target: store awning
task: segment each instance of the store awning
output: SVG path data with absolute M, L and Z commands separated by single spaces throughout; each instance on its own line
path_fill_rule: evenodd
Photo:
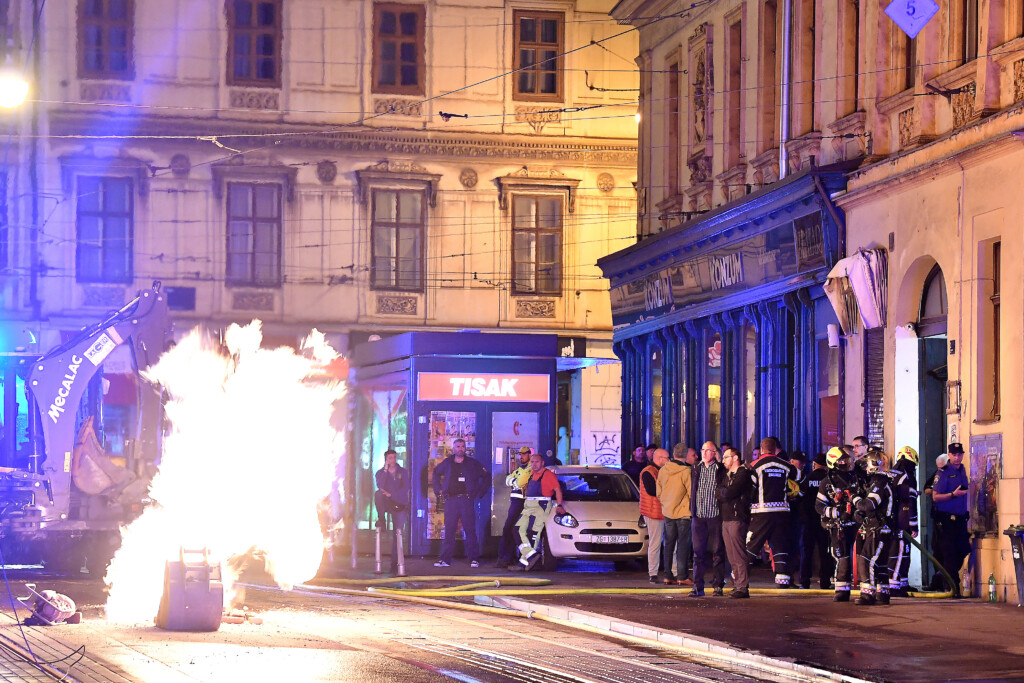
M 862 250 L 837 262 L 828 275 L 824 286 L 824 290 L 836 314 L 845 336 L 857 331 L 857 319 L 867 329 L 882 327 L 886 324 L 887 278 L 887 253 L 883 248 Z

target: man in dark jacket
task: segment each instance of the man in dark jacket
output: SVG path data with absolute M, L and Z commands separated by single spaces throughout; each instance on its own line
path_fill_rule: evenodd
M 734 588 L 729 598 L 749 598 L 749 559 L 746 549 L 746 537 L 750 522 L 750 504 L 753 487 L 749 469 L 743 466 L 742 457 L 737 449 L 731 447 L 723 455 L 723 462 L 726 472 L 718 488 L 718 497 L 720 508 L 723 539 L 727 556 L 732 567 L 733 584 Z
M 721 514 L 717 494 L 718 489 L 725 476 L 725 467 L 717 460 L 718 450 L 714 442 L 708 441 L 702 445 L 701 461 L 692 468 L 691 493 L 690 501 L 692 520 L 692 534 L 694 558 L 694 587 L 689 594 L 692 598 L 704 596 L 704 575 L 706 567 L 706 554 L 711 551 L 713 572 L 712 585 L 716 596 L 723 596 L 725 555 L 722 542 Z
M 819 575 L 819 587 L 824 590 L 832 590 L 832 578 L 835 572 L 835 559 L 830 552 L 830 541 L 829 532 L 821 525 L 821 517 L 816 508 L 816 501 L 821 483 L 828 471 L 825 453 L 818 453 L 813 460 L 812 470 L 801 484 L 801 512 L 803 516 L 803 537 L 801 547 L 800 574 L 800 584 L 805 590 L 810 588 L 814 562 L 814 557 L 818 557 Z
M 457 439 L 452 443 L 452 454 L 437 466 L 433 474 L 433 489 L 438 501 L 444 504 L 444 537 L 439 561 L 435 562 L 434 567 L 449 567 L 453 558 L 455 539 L 461 522 L 465 537 L 465 551 L 471 567 L 475 568 L 479 566 L 480 551 L 476 525 L 475 501 L 487 494 L 490 484 L 490 478 L 483 465 L 472 457 L 467 457 L 465 440 Z
M 646 453 L 643 446 L 637 446 L 634 450 L 631 459 L 627 462 L 623 464 L 622 469 L 639 488 L 639 482 L 640 474 L 649 464 L 646 457 Z
M 390 448 L 385 453 L 385 465 L 374 474 L 377 488 L 374 494 L 374 499 L 377 516 L 376 527 L 383 530 L 386 526 L 385 515 L 391 514 L 392 530 L 405 532 L 405 526 L 408 519 L 408 510 L 410 502 L 411 484 L 408 472 L 397 463 L 397 452 Z M 398 571 L 397 532 L 392 537 L 391 565 L 393 573 Z

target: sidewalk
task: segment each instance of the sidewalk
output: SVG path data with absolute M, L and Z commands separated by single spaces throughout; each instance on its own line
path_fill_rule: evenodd
M 656 631 L 693 636 L 726 644 L 733 648 L 873 680 L 900 681 L 989 680 L 1024 680 L 1024 608 L 975 600 L 896 598 L 890 606 L 859 607 L 851 603 L 833 603 L 830 597 L 793 589 L 790 596 L 754 596 L 749 600 L 707 597 L 695 599 L 677 591 L 660 594 L 609 594 L 521 595 L 495 602 L 525 609 L 550 611 L 553 616 L 563 616 L 567 608 L 591 625 L 606 623 L 606 630 L 618 630 L 610 622 L 639 622 Z M 515 573 L 485 565 L 475 570 L 459 559 L 448 569 L 433 568 L 433 558 L 409 558 L 406 573 L 411 576 L 510 576 L 552 579 L 553 587 L 575 590 L 591 588 L 657 588 L 648 582 L 646 572 L 612 572 L 610 563 L 568 563 L 556 573 Z M 336 576 L 372 578 L 372 558 L 361 558 L 357 571 L 337 571 Z M 754 569 L 751 588 L 771 588 L 774 584 L 768 570 Z M 432 581 L 416 584 L 426 588 Z M 452 584 L 441 580 L 434 585 Z

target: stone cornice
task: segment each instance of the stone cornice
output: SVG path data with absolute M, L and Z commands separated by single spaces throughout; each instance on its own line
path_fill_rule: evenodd
M 280 149 L 284 148 L 444 158 L 482 158 L 581 163 L 601 165 L 636 167 L 637 147 L 635 140 L 557 136 L 494 135 L 414 130 L 377 129 L 361 126 L 316 126 L 217 119 L 185 119 L 165 117 L 109 117 L 57 110 L 50 112 L 50 131 L 53 136 L 82 135 L 86 131 L 102 131 L 102 136 L 123 135 L 146 136 L 195 136 L 196 140 L 172 138 L 165 141 L 176 145 L 195 144 L 207 145 L 212 132 L 223 145 L 240 149 L 251 148 L 256 140 L 269 148 Z

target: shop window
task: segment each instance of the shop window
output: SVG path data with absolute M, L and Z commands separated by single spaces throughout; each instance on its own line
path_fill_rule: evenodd
M 420 5 L 389 3 L 378 3 L 374 5 L 373 52 L 373 93 L 416 95 L 424 95 L 424 65 L 425 7 Z
M 513 294 L 561 295 L 562 229 L 562 198 L 557 196 L 518 195 L 513 198 L 512 215 L 513 226 L 512 235 L 512 253 Z
M 282 279 L 281 265 L 282 215 L 282 185 L 274 183 L 252 183 L 230 182 L 228 186 L 227 217 L 227 279 L 230 284 L 257 286 L 280 286 Z
M 514 99 L 534 101 L 559 101 L 562 96 L 562 54 L 564 50 L 563 14 L 550 12 L 516 11 L 514 15 L 514 35 L 515 75 Z
M 652 346 L 650 350 L 651 386 L 652 403 L 650 407 L 651 427 L 651 443 L 662 444 L 664 404 L 664 385 L 663 381 L 664 365 L 664 352 L 659 346 Z
M 841 430 L 839 384 L 839 360 L 840 350 L 829 346 L 828 338 L 817 339 L 817 397 L 819 402 L 821 443 L 824 449 L 842 445 Z
M 272 87 L 280 87 L 281 43 L 281 14 L 282 0 L 229 0 L 227 5 L 229 58 L 227 70 L 227 82 L 232 85 L 242 85 Z
M 757 333 L 753 326 L 748 324 L 744 327 L 743 334 L 744 343 L 743 348 L 743 356 L 744 368 L 743 385 L 744 393 L 743 397 L 744 415 L 742 444 L 738 444 L 743 450 L 744 457 L 749 459 L 754 448 L 758 446 L 757 429 L 757 410 L 759 370 L 758 355 L 758 342 Z
M 374 289 L 385 289 L 421 292 L 424 287 L 425 200 L 423 190 L 393 190 L 377 189 L 372 191 L 371 257 L 372 261 L 371 284 Z
M 717 333 L 707 338 L 706 363 L 707 404 L 708 408 L 707 429 L 707 439 L 719 444 L 722 439 L 722 398 L 723 388 L 722 384 L 723 364 L 723 343 L 720 335 Z
M 133 80 L 133 51 L 134 9 L 132 0 L 78 0 L 78 70 L 80 79 L 108 79 Z
M 678 396 L 679 412 L 679 427 L 680 443 L 689 445 L 688 438 L 687 406 L 689 398 L 688 389 L 690 385 L 688 368 L 689 350 L 689 343 L 685 340 L 677 340 L 677 367 L 679 392 Z
M 79 176 L 76 215 L 76 278 L 82 282 L 109 282 L 126 283 L 132 281 L 133 205 L 133 182 L 130 178 L 112 177 Z
M 1001 272 L 1001 241 L 994 240 L 980 244 L 979 291 L 981 295 L 978 337 L 981 341 L 978 354 L 979 412 L 978 419 L 984 421 L 998 420 L 1000 416 L 1001 327 L 1000 316 Z

